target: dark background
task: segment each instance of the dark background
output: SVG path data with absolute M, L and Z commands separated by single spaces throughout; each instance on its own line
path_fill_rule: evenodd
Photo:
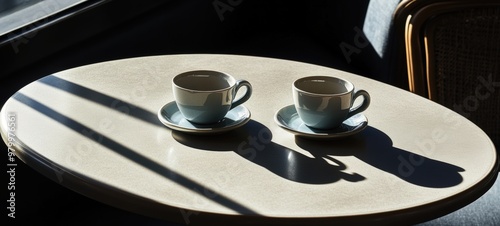
M 318 1 L 313 4 L 302 1 L 244 1 L 232 7 L 227 1 L 219 1 L 233 8 L 232 11 L 224 11 L 222 21 L 213 5 L 213 1 L 179 1 L 119 1 L 102 3 L 98 1 L 92 1 L 97 5 L 87 4 L 79 9 L 83 11 L 64 21 L 54 24 L 50 24 L 48 28 L 36 30 L 34 35 L 26 35 L 21 42 L 4 42 L 0 50 L 1 63 L 0 76 L 1 91 L 0 102 L 4 103 L 11 95 L 24 86 L 41 77 L 73 67 L 104 61 L 132 57 L 165 54 L 210 53 L 240 54 L 272 57 L 302 61 L 362 73 L 363 69 L 348 64 L 338 48 L 340 37 L 328 36 L 319 32 L 313 32 L 317 27 L 328 26 L 319 22 L 321 15 L 317 14 L 324 6 L 333 7 L 324 1 Z M 16 221 L 8 220 L 14 224 L 37 223 L 49 223 L 53 225 L 102 225 L 106 224 L 133 225 L 165 225 L 170 223 L 145 217 L 111 207 L 76 193 L 43 176 L 26 165 L 20 160 L 16 158 Z M 21 35 L 24 29 L 13 33 Z M 2 144 L 2 149 L 7 150 L 6 146 Z
M 339 46 L 344 41 L 350 42 L 355 35 L 353 27 L 362 27 L 369 1 L 353 0 L 328 1 L 324 0 L 302 1 L 284 1 L 244 0 L 240 1 L 210 0 L 126 1 L 91 1 L 52 17 L 33 26 L 12 32 L 24 41 L 16 46 L 7 36 L 0 37 L 0 102 L 4 103 L 13 93 L 34 80 L 59 71 L 78 66 L 104 61 L 132 57 L 166 54 L 207 53 L 240 54 L 280 58 L 306 62 L 347 71 L 385 82 L 391 83 L 385 75 L 367 61 L 374 53 L 369 48 L 358 56 L 348 63 Z M 80 195 L 48 179 L 16 159 L 16 220 L 9 220 L 9 225 L 30 223 L 58 225 L 101 225 L 108 224 L 131 225 L 175 225 L 117 209 Z M 231 8 L 220 16 L 214 6 L 214 2 L 220 2 Z M 5 153 L 2 158 L 7 162 Z M 4 144 L 0 148 L 7 150 Z

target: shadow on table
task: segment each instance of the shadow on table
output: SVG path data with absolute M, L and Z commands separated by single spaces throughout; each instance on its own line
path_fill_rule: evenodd
M 152 113 L 145 109 L 141 107 L 121 99 L 107 95 L 103 93 L 72 82 L 66 80 L 53 75 L 50 75 L 37 80 L 37 82 L 42 83 L 80 97 L 101 105 L 108 108 L 130 116 L 156 126 L 160 127 L 164 127 L 162 123 L 158 119 L 156 114 Z
M 461 183 L 463 179 L 459 172 L 465 171 L 457 166 L 393 147 L 393 143 L 389 136 L 373 127 L 369 127 L 359 134 L 345 139 L 335 140 L 312 140 L 296 137 L 296 142 L 298 146 L 311 153 L 314 157 L 310 157 L 276 143 L 272 142 L 272 133 L 267 127 L 251 119 L 245 126 L 227 133 L 215 135 L 194 135 L 173 131 L 173 138 L 186 146 L 209 151 L 232 151 L 244 158 L 267 169 L 280 177 L 296 182 L 312 184 L 321 184 L 337 182 L 342 179 L 347 181 L 354 182 L 365 180 L 365 177 L 356 173 L 351 173 L 342 172 L 348 167 L 344 163 L 335 158 L 335 156 L 354 156 L 372 166 L 398 177 L 403 180 L 416 185 L 435 188 L 456 186 Z
M 172 132 L 174 139 L 187 146 L 210 151 L 233 151 L 245 159 L 265 168 L 277 175 L 286 179 L 300 183 L 317 184 L 333 183 L 342 179 L 352 182 L 360 181 L 366 179 L 357 173 L 351 174 L 342 171 L 348 167 L 343 163 L 332 157 L 328 156 L 326 158 L 312 158 L 271 141 L 272 139 L 272 133 L 267 127 L 256 121 L 250 120 L 246 125 L 228 133 L 208 136 L 204 135 L 192 135 L 174 131 Z
M 407 182 L 420 186 L 436 188 L 451 187 L 460 184 L 463 180 L 462 176 L 458 173 L 464 171 L 464 169 L 448 163 L 436 160 L 414 153 L 394 147 L 391 138 L 383 132 L 373 127 L 369 126 L 361 133 L 346 139 L 338 140 L 308 140 L 300 137 L 296 137 L 296 142 L 298 146 L 308 151 L 313 155 L 318 157 L 323 156 L 354 156 L 370 165 L 393 175 Z
M 179 185 L 196 192 L 200 195 L 204 196 L 224 206 L 240 213 L 251 214 L 259 214 L 246 206 L 221 194 L 214 197 L 212 192 L 209 192 L 210 195 L 207 194 L 205 186 L 183 175 L 148 158 L 137 151 L 129 148 L 125 145 L 114 140 L 90 128 L 66 115 L 60 113 L 48 106 L 18 91 L 12 98 L 16 100 L 51 119 L 98 144 L 128 159 L 136 164 L 140 165 L 165 178 L 171 180 Z M 71 174 L 65 174 L 63 169 L 57 166 L 51 166 L 59 177 Z M 98 188 L 102 187 L 109 188 L 109 185 L 101 181 L 104 185 L 95 186 Z M 163 208 L 163 205 L 158 204 L 159 208 Z M 36 154 L 32 150 L 30 154 Z M 152 203 L 148 203 L 150 208 Z M 137 198 L 135 196 L 131 198 Z

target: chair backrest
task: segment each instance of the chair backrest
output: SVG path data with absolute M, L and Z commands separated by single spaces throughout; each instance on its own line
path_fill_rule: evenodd
M 500 0 L 448 0 L 442 1 L 412 0 L 401 3 L 402 10 L 406 19 L 404 33 L 409 90 L 431 99 L 463 115 L 475 123 L 487 133 L 498 148 L 500 137 Z

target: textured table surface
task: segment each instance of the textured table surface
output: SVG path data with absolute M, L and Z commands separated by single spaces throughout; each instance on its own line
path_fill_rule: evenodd
M 90 197 L 117 207 L 143 214 L 189 224 L 272 223 L 295 224 L 311 221 L 317 224 L 328 223 L 392 222 L 396 221 L 415 222 L 437 217 L 469 203 L 486 191 L 497 175 L 496 152 L 492 143 L 482 130 L 463 117 L 437 104 L 408 92 L 376 81 L 333 69 L 310 64 L 268 58 L 228 55 L 205 55 L 201 54 L 142 57 L 100 63 L 67 70 L 45 77 L 26 86 L 8 100 L 1 110 L 1 130 L 4 141 L 9 142 L 9 120 L 15 120 L 15 153 L 27 164 L 61 184 Z M 253 85 L 253 95 L 244 105 L 251 111 L 251 119 L 246 125 L 228 133 L 207 136 L 193 135 L 174 131 L 162 125 L 157 117 L 158 109 L 172 100 L 171 77 L 186 71 L 203 69 L 226 72 L 239 79 L 247 79 Z M 311 75 L 337 76 L 353 82 L 356 87 L 368 91 L 372 100 L 370 107 L 363 113 L 368 119 L 368 127 L 359 134 L 340 140 L 310 140 L 298 137 L 279 127 L 274 120 L 275 112 L 292 103 L 292 83 L 295 79 Z

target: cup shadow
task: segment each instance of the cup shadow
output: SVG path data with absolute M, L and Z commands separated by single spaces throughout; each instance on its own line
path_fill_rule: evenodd
M 272 132 L 264 125 L 251 119 L 247 124 L 239 128 L 223 134 L 213 135 L 198 135 L 172 131 L 172 135 L 174 139 L 184 145 L 202 150 L 211 151 L 232 151 L 247 160 L 268 170 L 276 175 L 294 182 L 310 184 L 322 184 L 333 183 L 342 180 L 353 182 L 361 181 L 365 179 L 361 174 L 343 172 L 347 167 L 344 163 L 331 156 L 312 158 L 296 151 L 272 142 Z
M 414 153 L 394 147 L 391 138 L 383 132 L 369 125 L 364 131 L 359 134 L 346 139 L 338 140 L 312 140 L 296 137 L 296 144 L 313 155 L 318 157 L 323 156 L 353 156 L 374 167 L 391 174 L 409 183 L 425 187 L 438 188 L 451 187 L 459 184 L 464 180 L 459 172 L 464 172 L 463 168 L 444 162 L 436 160 Z

